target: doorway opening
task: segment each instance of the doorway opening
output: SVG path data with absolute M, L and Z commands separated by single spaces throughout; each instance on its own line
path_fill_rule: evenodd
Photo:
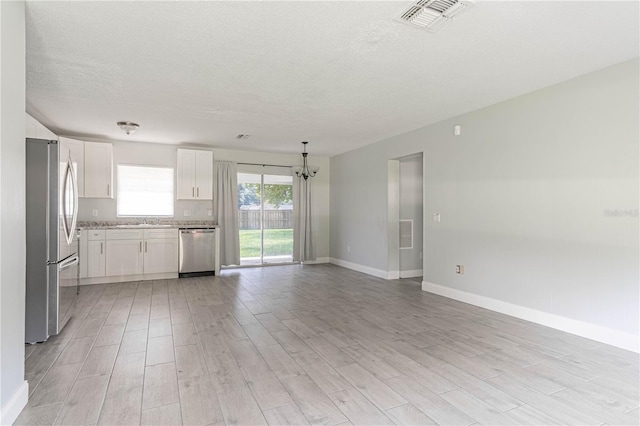
M 423 206 L 424 202 L 423 187 L 423 153 L 418 153 L 407 156 L 389 160 L 388 185 L 389 185 L 388 212 L 389 245 L 388 260 L 389 269 L 388 274 L 390 279 L 405 278 L 418 278 L 423 276 L 423 256 L 424 252 L 423 229 Z
M 238 204 L 241 265 L 260 265 L 293 262 L 293 176 L 252 173 L 238 173 Z

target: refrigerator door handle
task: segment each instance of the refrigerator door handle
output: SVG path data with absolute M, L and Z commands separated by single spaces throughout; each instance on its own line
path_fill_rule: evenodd
M 60 262 L 59 263 L 59 270 L 61 271 L 79 263 L 79 257 L 76 255 L 68 258 Z
M 66 240 L 69 245 L 72 243 L 76 225 L 78 209 L 78 197 L 77 182 L 71 156 L 69 154 L 64 178 L 62 195 L 63 199 L 62 201 L 63 213 L 63 224 Z M 67 197 L 69 196 L 67 189 L 68 179 L 70 179 L 73 202 L 72 212 L 67 212 L 68 206 L 68 201 Z M 67 220 L 69 213 L 71 213 L 71 223 L 69 224 Z

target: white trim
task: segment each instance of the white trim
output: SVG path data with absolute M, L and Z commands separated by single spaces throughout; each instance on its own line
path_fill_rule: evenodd
M 639 352 L 639 336 L 628 333 L 546 312 L 475 294 L 428 282 L 422 281 L 422 290 L 449 298 L 522 319 L 563 331 L 614 346 L 635 352 Z
M 29 386 L 26 380 L 22 384 L 3 408 L 0 412 L 0 425 L 11 425 L 17 419 L 21 412 L 27 404 L 29 392 Z
M 300 263 L 305 264 L 315 264 L 330 263 L 330 258 L 328 257 L 319 257 L 314 260 L 308 260 Z
M 385 271 L 365 266 L 335 258 L 330 257 L 330 263 L 343 267 L 374 276 L 385 279 L 387 279 L 388 275 L 387 271 Z
M 422 277 L 423 275 L 423 271 L 424 270 L 421 269 L 417 270 L 412 270 L 400 271 L 400 278 L 411 278 Z
M 400 271 L 396 270 L 394 271 L 388 271 L 387 274 L 386 279 L 391 280 L 396 280 L 400 278 Z
M 90 277 L 92 278 L 80 278 L 80 285 L 88 285 L 103 284 L 136 281 L 167 279 L 171 279 L 178 278 L 178 272 L 172 273 L 165 273 L 143 274 L 138 274 L 122 276 Z

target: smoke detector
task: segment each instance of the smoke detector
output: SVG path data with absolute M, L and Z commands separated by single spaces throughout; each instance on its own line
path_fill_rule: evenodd
M 446 23 L 467 10 L 475 4 L 475 0 L 419 0 L 412 3 L 406 8 L 401 13 L 396 19 L 411 26 L 432 32 L 436 31 Z

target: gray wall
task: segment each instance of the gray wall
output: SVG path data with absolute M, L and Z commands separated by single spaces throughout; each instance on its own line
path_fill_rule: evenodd
M 25 2 L 9 2 L 1 1 L 0 6 L 0 92 L 2 93 L 0 111 L 0 407 L 2 414 L 6 416 L 7 404 L 24 383 L 25 249 L 25 48 Z M 13 419 L 3 419 L 3 424 Z
M 387 160 L 424 151 L 424 281 L 638 335 L 638 217 L 639 63 L 636 59 L 433 125 L 331 158 L 331 257 L 386 271 Z M 465 276 L 455 275 L 455 264 L 465 264 Z M 453 125 L 462 124 L 462 136 L 453 137 Z M 434 212 L 441 212 L 442 223 L 433 223 L 431 217 Z
M 412 155 L 412 156 L 399 159 L 400 174 L 399 175 L 399 200 L 400 220 L 413 220 L 413 249 L 401 249 L 399 258 L 401 277 L 403 272 L 422 270 L 422 260 L 420 256 L 423 249 L 423 154 Z

